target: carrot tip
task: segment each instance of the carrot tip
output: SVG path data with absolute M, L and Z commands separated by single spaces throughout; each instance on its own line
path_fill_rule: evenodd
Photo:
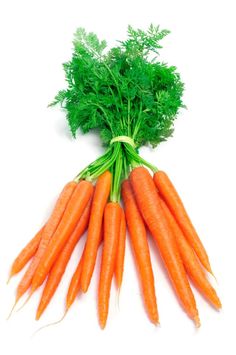
M 199 328 L 201 325 L 200 320 L 198 315 L 196 315 L 193 319 L 195 323 L 196 328 Z
M 8 316 L 7 316 L 6 320 L 9 320 L 11 316 L 12 315 L 15 308 L 17 304 L 19 299 L 17 297 L 10 311 Z
M 27 304 L 31 297 L 33 293 L 32 291 L 28 296 L 27 298 L 20 308 L 17 309 L 17 311 L 18 313 L 21 309 L 22 311 L 22 307 L 23 309 L 26 304 Z
M 13 275 L 11 272 L 6 282 L 7 286 L 8 285 Z
M 51 326 L 56 325 L 63 321 L 68 311 L 67 309 L 66 309 L 63 315 L 60 319 L 56 321 L 45 325 L 39 328 L 33 333 L 31 337 L 33 337 L 40 331 Z

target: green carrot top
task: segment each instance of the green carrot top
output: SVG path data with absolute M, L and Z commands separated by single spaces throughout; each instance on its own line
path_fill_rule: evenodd
M 129 136 L 134 140 L 136 147 L 147 144 L 154 146 L 167 139 L 173 133 L 173 123 L 182 105 L 183 84 L 175 67 L 158 61 L 159 50 L 161 48 L 160 41 L 170 32 L 151 25 L 146 32 L 140 29 L 136 30 L 129 26 L 127 40 L 118 42 L 116 47 L 108 49 L 106 41 L 100 41 L 94 33 L 87 33 L 83 28 L 79 28 L 74 35 L 72 59 L 63 65 L 66 76 L 67 86 L 65 90 L 59 91 L 51 105 L 60 104 L 65 109 L 69 126 L 72 134 L 75 138 L 78 129 L 85 133 L 93 129 L 98 130 L 104 145 L 109 145 L 111 139 L 117 136 Z

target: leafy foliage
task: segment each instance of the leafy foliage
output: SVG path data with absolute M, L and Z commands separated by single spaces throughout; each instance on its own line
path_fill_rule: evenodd
M 119 43 L 119 45 L 109 50 L 105 41 L 100 41 L 94 33 L 87 33 L 84 29 L 80 28 L 76 31 L 73 43 L 74 49 L 71 61 L 64 64 L 64 70 L 66 75 L 67 89 L 59 92 L 51 105 L 60 104 L 66 111 L 68 121 L 73 137 L 79 128 L 84 134 L 93 129 L 97 129 L 104 144 L 108 145 L 113 136 L 128 135 L 134 139 L 137 146 L 148 144 L 155 146 L 169 137 L 173 131 L 173 122 L 177 115 L 179 110 L 183 105 L 182 101 L 183 85 L 175 67 L 161 63 L 157 60 L 158 52 L 161 47 L 159 43 L 169 32 L 151 25 L 147 31 L 136 30 L 129 26 L 127 40 Z

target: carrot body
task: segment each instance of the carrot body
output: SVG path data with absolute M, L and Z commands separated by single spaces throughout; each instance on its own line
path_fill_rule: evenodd
M 82 268 L 83 258 L 84 252 L 81 256 L 80 260 L 76 269 L 72 277 L 68 290 L 66 300 L 66 311 L 70 308 L 79 292 L 80 288 L 80 281 Z
M 22 295 L 28 290 L 30 286 L 36 270 L 56 229 L 60 222 L 70 199 L 77 185 L 76 183 L 72 181 L 66 184 L 61 193 L 58 199 L 51 215 L 42 232 L 40 243 L 36 253 L 32 261 L 20 282 L 17 288 L 16 300 L 19 300 Z
M 87 240 L 85 250 L 83 261 L 83 265 L 81 275 L 81 288 L 83 292 L 86 292 L 89 286 L 90 282 L 93 272 L 96 260 L 99 243 L 102 224 L 104 209 L 110 192 L 111 180 L 111 174 L 108 170 L 98 178 L 95 189 L 91 210 L 91 214 L 89 223 Z
M 177 295 L 187 313 L 195 322 L 198 327 L 199 324 L 198 312 L 197 310 L 194 296 L 190 287 L 187 277 L 176 243 L 175 239 L 168 225 L 160 203 L 160 197 L 159 197 L 153 180 L 148 170 L 142 167 L 138 167 L 133 170 L 130 175 L 130 179 L 131 183 L 139 209 L 149 229 L 159 248 L 163 260 L 165 264 Z
M 91 200 L 90 200 L 85 209 L 74 230 L 53 266 L 50 272 L 45 286 L 43 291 L 37 311 L 36 317 L 37 321 L 39 319 L 51 300 L 61 280 L 71 256 L 72 253 L 77 243 L 84 233 L 88 225 L 89 218 L 90 214 Z
M 125 180 L 122 185 L 122 197 L 124 202 L 125 208 L 125 213 L 130 237 L 132 246 L 134 253 L 136 263 L 140 277 L 141 286 L 144 299 L 144 302 L 149 318 L 155 325 L 159 320 L 156 299 L 153 273 L 150 256 L 149 248 L 148 244 L 147 239 L 146 229 L 141 215 L 136 204 L 133 192 L 129 181 Z
M 199 290 L 206 298 L 209 301 L 218 309 L 221 308 L 221 303 L 214 289 L 211 285 L 206 276 L 193 250 L 186 239 L 182 231 L 176 221 L 174 217 L 164 201 L 161 198 L 161 205 L 168 223 L 175 237 L 180 254 L 187 272 Z
M 40 261 L 33 278 L 31 288 L 31 294 L 43 283 L 56 259 L 58 255 L 66 243 L 73 231 L 82 215 L 85 208 L 92 195 L 93 191 L 93 187 L 91 183 L 84 180 L 79 182 L 74 191 L 69 201 L 62 218 L 60 223 L 48 245 L 48 246 Z
M 35 254 L 39 246 L 43 229 L 44 228 L 43 226 L 31 240 L 21 251 L 15 259 L 11 267 L 10 276 L 10 277 L 16 274 L 22 270 L 27 263 Z
M 122 283 L 124 267 L 125 248 L 126 236 L 126 224 L 125 215 L 123 210 L 122 208 L 121 217 L 120 232 L 119 237 L 117 253 L 115 267 L 115 275 L 116 283 L 119 290 L 120 288 Z
M 162 171 L 159 171 L 155 173 L 153 178 L 156 186 L 160 194 L 161 195 L 171 211 L 183 232 L 185 236 L 197 255 L 202 264 L 208 272 L 212 273 L 212 272 L 208 256 L 204 247 L 193 225 L 177 192 L 175 188 L 166 173 Z
M 115 266 L 116 256 L 118 245 L 120 231 L 121 213 L 121 208 L 119 204 L 114 202 L 110 202 L 105 206 L 104 217 L 104 242 L 102 256 L 100 276 L 98 292 L 98 310 L 99 320 L 101 328 L 105 327 L 108 314 L 109 303 L 110 293 L 111 284 Z
M 66 313 L 73 303 L 81 288 L 81 282 L 80 284 L 81 276 L 82 266 L 85 248 L 84 246 L 84 249 L 78 264 L 76 269 L 72 277 L 68 290 L 66 300 Z M 99 245 L 101 244 L 102 238 L 102 231 L 100 234 L 100 238 Z

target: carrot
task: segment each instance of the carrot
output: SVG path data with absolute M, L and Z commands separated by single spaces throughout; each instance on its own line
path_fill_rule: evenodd
M 100 275 L 99 285 L 98 290 L 98 309 L 99 321 L 101 328 L 105 327 L 108 314 L 109 303 L 110 293 L 111 284 L 115 266 L 116 256 L 118 245 L 120 229 L 121 217 L 121 209 L 120 205 L 116 202 L 110 202 L 105 206 L 104 217 L 104 242 L 102 256 Z
M 136 204 L 133 192 L 129 181 L 125 180 L 122 184 L 122 197 L 124 202 L 125 208 L 125 212 L 129 233 L 137 267 L 139 272 L 144 301 L 148 315 L 151 321 L 156 325 L 159 321 L 155 291 L 153 271 L 152 268 L 148 243 L 147 238 L 146 229 L 141 215 Z
M 213 275 L 212 271 L 207 253 L 190 219 L 180 198 L 175 188 L 166 173 L 162 171 L 159 171 L 154 174 L 154 180 L 156 187 L 171 211 L 183 232 L 188 241 L 194 250 L 205 269 Z
M 72 277 L 68 290 L 66 300 L 66 312 L 67 312 L 73 303 L 76 297 L 79 292 L 80 288 L 80 282 L 82 267 L 84 253 L 82 254 L 76 269 Z
M 61 280 L 71 256 L 72 253 L 77 243 L 84 233 L 87 227 L 89 220 L 91 203 L 91 199 L 85 209 L 74 230 L 53 266 L 50 272 L 45 286 L 41 297 L 39 305 L 37 310 L 36 319 L 37 320 L 39 319 L 51 300 Z
M 51 215 L 42 232 L 40 243 L 37 251 L 32 261 L 20 282 L 17 288 L 16 297 L 16 303 L 30 287 L 36 270 L 43 256 L 51 238 L 60 222 L 69 201 L 77 185 L 74 181 L 73 181 L 66 184 L 61 193 L 58 199 Z
M 161 207 L 160 200 L 153 180 L 148 170 L 142 167 L 138 167 L 133 169 L 130 175 L 130 179 L 137 203 L 141 213 L 149 229 L 159 248 L 163 260 L 165 264 L 174 287 L 179 299 L 181 302 L 187 314 L 194 320 L 196 325 L 200 325 L 198 314 L 194 297 L 181 259 L 179 253 L 175 240 L 168 225 Z
M 89 223 L 87 240 L 85 249 L 83 265 L 81 275 L 81 287 L 83 292 L 86 292 L 89 286 L 90 282 L 93 272 L 96 260 L 99 243 L 101 229 L 104 209 L 110 192 L 111 182 L 111 174 L 108 170 L 98 178 L 95 189 L 91 210 L 91 215 Z
M 176 221 L 174 217 L 169 209 L 163 199 L 161 199 L 161 205 L 168 223 L 175 237 L 180 254 L 187 272 L 190 277 L 193 281 L 196 286 L 199 290 L 205 297 L 209 301 L 218 309 L 222 308 L 221 307 L 221 303 L 214 289 L 211 285 L 206 276 L 193 250 L 186 239 L 182 231 Z
M 120 232 L 119 237 L 117 254 L 116 258 L 115 269 L 115 275 L 116 283 L 119 290 L 120 288 L 122 283 L 124 266 L 125 247 L 126 235 L 126 224 L 125 215 L 123 210 L 122 208 L 121 219 Z
M 70 199 L 64 213 L 59 225 L 50 241 L 46 250 L 40 261 L 33 278 L 31 286 L 31 294 L 43 283 L 56 259 L 72 233 L 86 206 L 92 195 L 93 191 L 93 187 L 91 183 L 85 180 L 79 182 Z
M 42 233 L 44 226 L 36 233 L 36 234 L 31 240 L 21 251 L 15 259 L 11 267 L 9 278 L 9 279 L 13 276 L 21 271 L 28 262 L 35 254 L 39 246 L 41 238 Z
M 79 293 L 81 284 L 80 285 L 82 266 L 84 254 L 85 248 L 85 246 L 76 269 L 72 277 L 68 290 L 66 300 L 66 308 L 65 312 L 67 312 L 73 303 L 78 293 Z M 100 235 L 100 239 L 99 244 L 100 245 L 103 238 L 102 237 L 103 233 L 101 231 Z

